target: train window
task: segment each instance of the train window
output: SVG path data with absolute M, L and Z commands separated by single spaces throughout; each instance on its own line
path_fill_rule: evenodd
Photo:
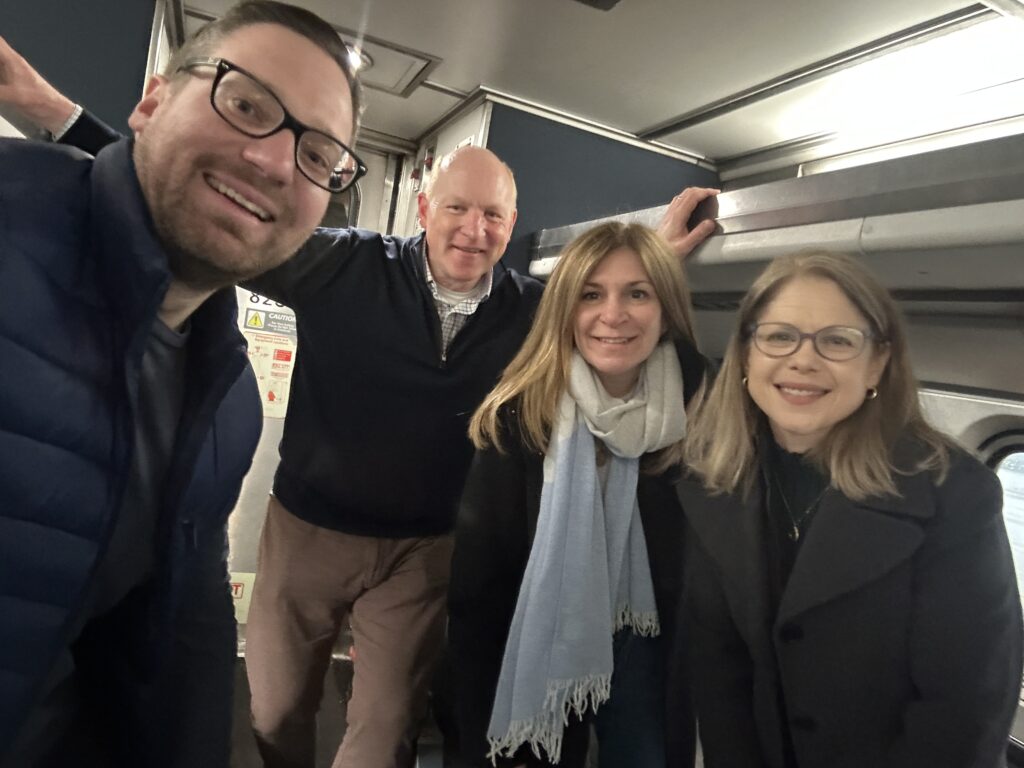
M 1003 514 L 1011 545 L 1017 576 L 1019 590 L 1024 597 L 1024 447 L 1003 457 L 996 466 L 996 471 L 1003 488 L 1004 499 Z
M 1017 576 L 1019 592 L 1024 596 L 1024 446 L 1008 453 L 996 464 L 995 469 L 1003 487 L 1004 500 L 1003 513 L 1009 538 Z M 1024 743 L 1024 681 L 1022 681 L 1022 693 L 1011 736 L 1019 744 Z

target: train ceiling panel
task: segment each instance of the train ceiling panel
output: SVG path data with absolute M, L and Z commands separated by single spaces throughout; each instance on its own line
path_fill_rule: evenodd
M 601 13 L 571 0 L 332 0 L 298 0 L 364 44 L 375 64 L 364 74 L 368 83 L 412 99 L 425 91 L 442 101 L 483 87 L 736 166 L 738 157 L 765 164 L 756 154 L 772 147 L 775 166 L 790 161 L 779 148 L 798 144 L 802 161 L 977 122 L 1013 118 L 1024 79 L 1024 22 L 1012 13 L 1019 0 L 992 0 L 983 5 L 954 0 L 859 0 L 789 0 L 779 3 L 722 0 L 692 5 L 671 0 L 630 0 Z M 425 109 L 423 101 L 374 109 L 380 91 L 370 91 L 366 125 L 378 131 L 416 141 L 445 110 Z M 190 9 L 207 14 L 221 14 L 231 0 L 198 0 Z
M 455 96 L 426 89 L 421 87 L 407 97 L 402 97 L 377 91 L 368 91 L 366 97 L 366 107 L 363 118 L 363 125 L 386 134 L 403 138 L 409 137 L 416 138 L 423 132 L 424 128 L 437 122 L 444 114 L 458 105 L 462 99 Z
M 409 49 L 399 48 L 386 42 L 367 38 L 350 33 L 345 35 L 347 40 L 356 40 L 359 49 L 367 56 L 367 66 L 362 75 L 362 81 L 365 87 L 400 96 L 407 96 L 423 82 L 441 61 L 436 57 Z
M 796 143 L 812 135 L 824 138 L 814 146 L 817 156 L 843 154 L 869 147 L 885 146 L 911 138 L 961 131 L 957 144 L 976 135 L 966 129 L 997 124 L 1013 124 L 1009 132 L 1020 132 L 1024 108 L 1024 57 L 1019 56 L 1024 43 L 1024 23 L 1016 19 L 988 16 L 980 21 L 941 36 L 876 57 L 816 79 L 808 79 L 795 86 L 768 94 L 736 109 L 658 138 L 671 144 L 698 146 L 721 163 L 729 164 L 731 156 L 744 155 L 747 164 L 759 161 L 756 154 L 764 148 Z M 784 164 L 789 158 L 776 150 L 774 165 Z
M 402 97 L 411 95 L 441 62 L 439 57 L 355 31 L 335 23 L 336 28 L 349 45 L 362 54 L 360 61 L 360 72 L 362 83 L 366 88 Z M 194 6 L 185 6 L 185 33 L 191 34 L 198 30 L 205 22 L 215 17 L 219 10 Z

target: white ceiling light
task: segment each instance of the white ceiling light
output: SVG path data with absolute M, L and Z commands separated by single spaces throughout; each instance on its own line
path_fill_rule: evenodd
M 373 65 L 373 59 L 363 50 L 351 44 L 346 44 L 349 62 L 355 72 L 359 73 L 363 73 L 370 69 Z
M 957 144 L 973 140 L 966 128 L 1010 121 L 1024 113 L 1024 58 L 1019 54 L 1024 45 L 1024 24 L 1003 16 L 868 61 L 809 85 L 778 116 L 775 128 L 779 135 L 834 134 L 835 138 L 821 152 L 833 155 L 940 133 L 957 132 Z

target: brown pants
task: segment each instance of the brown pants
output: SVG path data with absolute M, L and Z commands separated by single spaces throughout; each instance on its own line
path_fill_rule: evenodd
M 416 734 L 426 711 L 428 685 L 443 642 L 446 596 L 453 541 L 450 535 L 425 538 L 387 539 L 351 535 L 312 525 L 291 514 L 272 496 L 261 538 L 257 573 L 246 631 L 246 663 L 252 696 L 252 720 L 257 741 L 266 768 L 314 768 L 316 718 L 333 645 L 344 622 L 350 621 L 357 654 L 346 731 L 332 768 L 408 768 L 413 765 Z

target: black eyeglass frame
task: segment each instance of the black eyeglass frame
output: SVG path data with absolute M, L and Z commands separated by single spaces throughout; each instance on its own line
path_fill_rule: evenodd
M 196 58 L 185 61 L 176 71 L 192 74 L 190 70 L 196 67 L 211 66 L 217 70 L 212 82 L 210 92 L 210 104 L 216 114 L 234 129 L 247 136 L 254 138 L 265 138 L 286 129 L 293 133 L 295 140 L 295 159 L 296 167 L 309 182 L 333 194 L 341 194 L 349 189 L 368 172 L 367 166 L 347 144 L 321 130 L 309 126 L 296 119 L 287 109 L 273 90 L 250 72 L 223 58 Z M 265 132 L 255 133 L 242 129 L 224 115 L 217 106 L 215 96 L 218 86 L 225 76 L 231 71 L 235 71 L 250 79 L 266 91 L 280 107 L 283 116 L 281 122 L 274 128 Z M 305 132 L 312 132 L 325 136 L 339 145 L 355 161 L 356 169 L 349 181 L 338 188 L 323 184 L 314 179 L 304 170 L 299 162 L 299 148 L 301 137 Z M 331 172 L 331 178 L 341 176 L 336 172 Z
M 779 359 L 791 356 L 797 353 L 805 340 L 811 340 L 812 346 L 816 353 L 824 359 L 833 362 L 845 362 L 858 358 L 867 348 L 867 342 L 872 341 L 883 345 L 886 341 L 869 329 L 862 329 L 851 326 L 837 325 L 826 326 L 812 333 L 804 333 L 790 323 L 770 322 L 764 323 L 751 323 L 746 326 L 747 338 L 763 355 L 775 359 Z M 862 335 L 865 343 L 855 354 L 849 357 L 837 359 L 822 352 L 818 345 L 819 334 L 836 329 L 851 330 Z M 791 351 L 779 354 L 766 351 L 757 342 L 757 329 L 763 326 L 776 326 L 791 329 L 798 338 L 795 345 Z

